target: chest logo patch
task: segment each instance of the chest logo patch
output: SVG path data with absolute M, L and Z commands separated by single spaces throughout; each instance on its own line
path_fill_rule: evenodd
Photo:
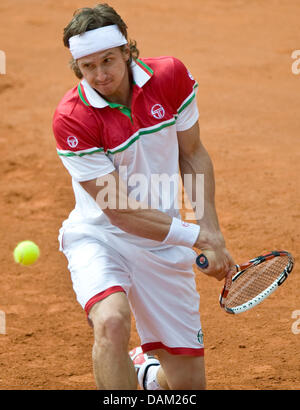
M 165 111 L 161 104 L 155 104 L 151 109 L 151 113 L 155 119 L 160 119 L 164 118 L 165 114 Z
M 70 136 L 67 138 L 67 142 L 68 144 L 71 148 L 75 148 L 78 144 L 78 139 L 74 136 Z

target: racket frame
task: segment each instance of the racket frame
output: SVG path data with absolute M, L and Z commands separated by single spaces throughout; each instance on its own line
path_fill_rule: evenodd
M 294 260 L 291 254 L 286 251 L 283 250 L 279 251 L 272 251 L 266 254 L 257 257 L 241 265 L 235 265 L 236 272 L 233 277 L 232 275 L 227 278 L 219 299 L 220 306 L 228 313 L 232 314 L 236 314 L 244 312 L 254 307 L 260 303 L 276 290 L 286 280 L 288 276 L 291 272 L 294 264 Z M 236 280 L 251 266 L 258 265 L 265 261 L 282 256 L 288 256 L 289 260 L 286 266 L 273 283 L 256 296 L 247 302 L 233 308 L 229 308 L 225 306 L 226 299 L 230 289 L 232 283 Z

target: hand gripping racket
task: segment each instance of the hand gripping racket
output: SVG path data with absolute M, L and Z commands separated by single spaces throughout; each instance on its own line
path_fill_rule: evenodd
M 262 302 L 284 282 L 293 269 L 294 260 L 291 254 L 286 251 L 283 250 L 279 251 L 273 251 L 250 260 L 242 265 L 235 265 L 231 271 L 226 275 L 225 283 L 219 298 L 220 306 L 228 313 L 234 314 L 241 313 L 250 309 Z M 196 259 L 196 265 L 201 269 L 206 269 L 209 265 L 208 260 L 204 254 L 200 254 Z

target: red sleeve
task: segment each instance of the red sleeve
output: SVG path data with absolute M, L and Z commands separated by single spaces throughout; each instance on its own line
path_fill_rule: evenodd
M 181 61 L 176 58 L 173 58 L 174 74 L 173 80 L 174 84 L 173 88 L 174 92 L 175 109 L 178 111 L 183 105 L 192 95 L 195 89 L 198 85 L 196 81 L 192 76 L 192 75 L 186 67 Z
M 71 115 L 68 115 L 57 110 L 54 115 L 53 122 L 53 130 L 57 145 L 57 150 L 72 151 L 74 152 L 88 150 L 94 148 L 102 148 L 102 144 L 100 136 L 100 132 L 99 128 L 92 117 L 87 121 L 82 121 L 76 117 Z

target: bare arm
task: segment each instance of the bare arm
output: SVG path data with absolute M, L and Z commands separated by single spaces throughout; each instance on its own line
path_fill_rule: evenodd
M 203 251 L 209 259 L 210 267 L 204 272 L 215 277 L 220 280 L 225 276 L 229 269 L 234 263 L 226 248 L 224 238 L 220 229 L 215 203 L 215 182 L 213 165 L 210 156 L 201 142 L 198 121 L 193 127 L 186 131 L 182 132 L 178 132 L 179 152 L 179 162 L 182 179 L 184 182 L 186 174 L 191 174 L 193 178 L 192 191 L 193 198 L 196 198 L 196 174 L 204 174 L 204 210 L 203 217 L 197 221 L 201 228 L 200 234 L 195 246 Z
M 146 209 L 147 206 L 131 198 L 130 203 L 127 194 L 127 190 L 124 182 L 119 177 L 118 173 L 115 171 L 107 176 L 80 183 L 83 187 L 96 201 L 110 221 L 113 225 L 117 226 L 125 232 L 145 238 L 162 242 L 168 234 L 172 220 L 172 218 L 167 214 L 158 210 L 152 209 Z M 105 195 L 101 194 L 105 191 Z M 106 206 L 109 202 L 110 206 Z

